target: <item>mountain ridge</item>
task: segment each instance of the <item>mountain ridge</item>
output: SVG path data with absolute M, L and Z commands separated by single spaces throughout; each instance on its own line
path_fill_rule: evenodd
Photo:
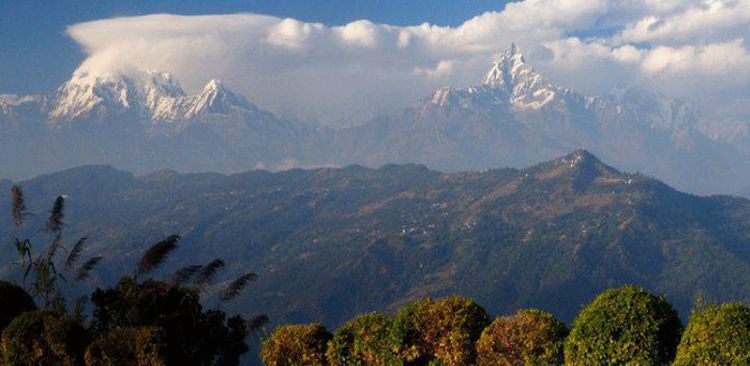
M 526 62 L 520 48 L 513 43 L 491 63 L 486 76 L 475 85 L 462 88 L 440 88 L 411 107 L 381 116 L 359 126 L 335 129 L 282 119 L 260 108 L 214 79 L 195 94 L 187 95 L 173 76 L 159 72 L 137 71 L 132 75 L 75 73 L 54 98 L 0 97 L 0 127 L 5 133 L 0 138 L 0 165 L 8 177 L 33 176 L 39 173 L 89 163 L 108 163 L 139 173 L 161 169 L 234 172 L 256 168 L 281 169 L 296 167 L 363 165 L 377 166 L 389 163 L 421 163 L 443 171 L 477 170 L 508 166 L 519 167 L 545 161 L 575 149 L 586 148 L 621 167 L 657 176 L 677 187 L 697 193 L 733 193 L 741 190 L 750 178 L 749 147 L 742 147 L 750 138 L 729 138 L 729 131 L 750 131 L 741 127 L 719 130 L 683 101 L 632 89 L 606 97 L 591 97 L 556 85 Z
M 31 212 L 45 212 L 57 194 L 67 196 L 65 238 L 89 237 L 91 253 L 105 255 L 96 280 L 103 284 L 129 269 L 148 244 L 173 233 L 183 234 L 183 242 L 169 262 L 175 269 L 220 256 L 233 259 L 226 277 L 253 270 L 261 280 L 249 289 L 247 300 L 236 304 L 238 311 L 267 312 L 278 322 L 319 320 L 334 327 L 357 312 L 395 309 L 410 298 L 458 293 L 477 299 L 498 314 L 529 306 L 550 310 L 568 322 L 579 310 L 576 305 L 585 303 L 601 290 L 621 283 L 635 283 L 667 296 L 685 316 L 699 293 L 707 300 L 750 300 L 750 287 L 742 280 L 750 275 L 750 200 L 725 196 L 700 197 L 680 192 L 653 178 L 636 173 L 624 173 L 604 163 L 584 149 L 523 169 L 504 168 L 477 172 L 438 172 L 421 165 L 387 165 L 374 169 L 354 165 L 343 168 L 294 169 L 280 172 L 254 171 L 232 174 L 179 174 L 167 171 L 137 176 L 108 167 L 89 166 L 21 182 Z M 44 224 L 44 215 L 31 216 L 29 228 Z M 44 232 L 27 231 L 36 242 L 45 242 Z M 1 226 L 0 237 L 12 235 L 8 226 Z M 10 205 L 9 197 L 0 196 L 0 206 Z M 0 220 L 10 220 L 8 211 L 0 211 Z

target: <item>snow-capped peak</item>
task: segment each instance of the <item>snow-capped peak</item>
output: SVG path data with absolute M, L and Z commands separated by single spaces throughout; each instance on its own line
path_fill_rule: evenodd
M 545 106 L 561 102 L 586 103 L 585 98 L 573 92 L 556 86 L 527 63 L 519 47 L 512 42 L 492 63 L 481 84 L 462 89 L 444 88 L 436 90 L 429 102 L 444 107 L 456 104 L 463 108 L 468 108 L 473 105 L 508 105 L 518 110 L 540 109 Z
M 145 71 L 126 75 L 118 73 L 100 73 L 76 72 L 71 79 L 58 89 L 56 103 L 49 116 L 54 119 L 71 119 L 79 117 L 96 116 L 104 116 L 112 113 L 131 112 L 141 115 L 163 114 L 165 110 L 172 108 L 177 100 L 185 96 L 184 92 L 177 81 L 169 74 L 150 71 Z
M 209 81 L 198 94 L 187 96 L 179 84 L 171 74 L 152 71 L 139 71 L 126 74 L 116 73 L 100 73 L 76 72 L 71 79 L 58 89 L 54 107 L 50 113 L 50 117 L 55 120 L 70 120 L 89 117 L 102 118 L 115 114 L 126 113 L 140 120 L 165 121 L 174 121 L 182 119 L 189 119 L 206 114 L 227 114 L 236 110 L 255 110 L 254 106 L 243 97 L 233 92 L 220 81 L 215 79 Z
M 537 109 L 553 101 L 561 90 L 543 76 L 537 72 L 526 61 L 519 47 L 512 42 L 506 49 L 492 64 L 489 71 L 484 78 L 483 85 L 495 89 L 501 89 L 509 95 L 511 103 L 516 107 Z
M 512 77 L 523 72 L 533 71 L 530 66 L 527 65 L 523 55 L 518 47 L 515 43 L 511 43 L 501 55 L 495 59 L 485 77 L 483 83 L 485 85 L 496 87 L 501 87 L 507 85 L 512 84 Z
M 254 106 L 243 97 L 233 92 L 222 82 L 216 79 L 213 79 L 208 82 L 200 93 L 192 98 L 185 114 L 186 119 L 205 113 L 227 114 L 236 109 L 240 109 L 245 110 L 254 109 Z

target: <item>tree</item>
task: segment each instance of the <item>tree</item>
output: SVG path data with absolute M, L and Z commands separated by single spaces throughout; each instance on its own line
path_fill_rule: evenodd
M 90 344 L 85 353 L 85 360 L 86 366 L 167 366 L 166 349 L 166 341 L 163 329 L 156 327 L 137 327 L 135 328 L 122 328 L 109 331 Z
M 8 325 L 13 319 L 22 314 L 37 309 L 30 295 L 18 285 L 0 280 L 0 334 Z
M 663 299 L 634 286 L 624 286 L 619 288 L 607 290 L 596 297 L 592 303 L 583 309 L 574 322 L 565 346 L 565 365 L 622 365 L 626 364 L 641 365 L 665 365 L 673 360 L 682 330 L 682 326 L 677 314 L 671 305 Z
M 322 366 L 327 365 L 326 356 L 326 348 L 328 343 L 332 336 L 324 327 L 318 324 L 311 324 L 307 325 L 286 325 L 277 327 L 269 338 L 263 341 L 261 349 L 261 358 L 265 366 Z
M 203 311 L 199 295 L 196 290 L 165 282 L 149 279 L 141 283 L 130 277 L 123 277 L 114 288 L 104 290 L 98 289 L 91 295 L 94 308 L 92 327 L 101 334 L 117 328 L 152 326 L 163 329 L 166 340 L 166 356 L 169 364 L 211 365 L 237 365 L 241 355 L 247 351 L 247 346 L 244 341 L 248 331 L 245 320 L 238 316 L 227 319 L 225 313 L 217 310 Z
M 2 349 L 6 366 L 25 366 L 29 365 L 48 366 L 78 366 L 83 364 L 83 356 L 85 348 L 89 342 L 89 335 L 81 325 L 66 316 L 56 314 L 44 309 L 25 313 L 15 318 L 4 331 L 2 337 Z
M 328 346 L 327 357 L 330 366 L 362 366 L 366 365 L 375 366 L 390 366 L 402 364 L 397 355 L 398 349 L 398 344 L 394 342 L 392 335 L 392 319 L 380 313 L 369 313 L 360 315 L 346 323 L 334 333 L 333 338 Z
M 739 303 L 727 303 L 729 304 L 707 306 L 692 313 L 686 330 L 679 345 L 674 366 L 711 365 L 745 365 L 750 364 L 750 308 Z
M 568 332 L 566 326 L 551 314 L 534 309 L 526 309 L 509 316 L 498 317 L 483 332 L 477 344 L 477 366 L 507 366 L 524 365 L 528 366 L 559 365 L 563 363 L 563 353 L 564 341 Z
M 471 300 L 458 296 L 451 296 L 437 300 L 428 298 L 414 302 L 401 309 L 396 316 L 394 326 L 394 336 L 400 345 L 400 355 L 406 360 L 409 365 L 426 365 L 435 360 L 447 366 L 471 365 L 476 359 L 475 344 L 482 331 L 489 323 L 489 316 L 483 308 Z

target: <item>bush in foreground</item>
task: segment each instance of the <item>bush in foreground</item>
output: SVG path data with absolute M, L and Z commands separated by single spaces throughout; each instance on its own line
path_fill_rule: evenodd
M 128 328 L 116 329 L 108 332 L 90 344 L 85 354 L 86 366 L 167 366 L 166 353 L 166 346 L 163 329 L 156 327 L 139 327 L 137 328 Z
M 247 333 L 247 328 L 244 320 L 238 316 L 227 319 L 223 312 L 216 310 L 202 311 L 199 294 L 196 290 L 160 281 L 149 279 L 141 283 L 132 278 L 125 277 L 113 288 L 103 290 L 97 289 L 92 296 L 94 307 L 93 328 L 101 334 L 116 329 L 148 326 L 162 328 L 166 341 L 166 356 L 169 364 L 184 365 L 211 365 L 216 359 L 221 360 L 222 364 L 238 365 L 240 356 L 248 350 L 244 340 Z
M 673 360 L 681 334 L 682 326 L 676 312 L 668 302 L 637 287 L 631 286 L 624 286 L 619 288 L 607 290 L 596 297 L 592 303 L 582 310 L 574 322 L 565 346 L 565 363 L 569 365 L 665 365 Z
M 349 321 L 336 331 L 328 346 L 327 357 L 329 365 L 334 366 L 390 366 L 402 364 L 397 357 L 398 346 L 391 337 L 392 327 L 392 319 L 380 313 L 369 313 L 360 315 Z
M 401 346 L 400 355 L 411 365 L 425 365 L 436 362 L 449 366 L 471 365 L 476 357 L 475 343 L 483 330 L 489 323 L 489 316 L 483 308 L 471 300 L 458 296 L 452 296 L 437 300 L 429 298 L 411 303 L 404 308 L 397 314 L 394 324 L 394 338 Z
M 75 366 L 82 365 L 84 350 L 89 342 L 89 336 L 84 328 L 79 324 L 66 316 L 59 315 L 43 310 L 38 310 L 23 314 L 14 319 L 3 332 L 2 339 L 2 348 L 6 366 L 16 366 L 36 365 L 41 366 Z
M 276 328 L 270 337 L 263 342 L 261 349 L 261 357 L 265 366 L 322 366 L 327 365 L 326 356 L 327 343 L 331 340 L 332 336 L 325 328 L 317 324 L 311 324 L 309 325 L 287 325 Z
M 525 365 L 530 366 L 553 365 L 560 365 L 563 361 L 563 349 L 565 338 L 568 332 L 564 324 L 555 318 L 552 314 L 533 309 L 519 311 L 512 315 L 496 318 L 491 325 L 486 328 L 477 343 L 477 366 L 506 366 Z
M 32 298 L 24 289 L 17 285 L 6 281 L 0 281 L 0 333 L 8 326 L 13 319 L 22 314 L 37 309 Z
M 674 366 L 709 365 L 750 365 L 750 308 L 738 303 L 729 303 L 721 305 L 712 305 L 696 311 L 690 317 L 689 323 L 678 349 Z

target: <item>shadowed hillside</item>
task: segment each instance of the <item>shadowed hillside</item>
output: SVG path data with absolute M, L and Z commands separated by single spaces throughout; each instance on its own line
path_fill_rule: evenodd
M 355 166 L 339 169 L 292 170 L 278 173 L 256 171 L 233 175 L 207 174 L 182 175 L 165 171 L 138 177 L 104 166 L 81 167 L 19 183 L 25 189 L 29 208 L 38 214 L 29 220 L 43 220 L 48 201 L 58 194 L 67 195 L 67 237 L 90 236 L 90 250 L 104 256 L 98 280 L 107 282 L 128 270 L 149 242 L 173 233 L 183 234 L 183 244 L 172 256 L 176 266 L 199 263 L 214 257 L 232 259 L 227 278 L 251 269 L 263 277 L 235 307 L 246 313 L 267 312 L 274 322 L 318 320 L 335 327 L 356 313 L 374 310 L 392 310 L 417 297 L 456 294 L 468 296 L 485 305 L 490 313 L 505 313 L 521 307 L 533 306 L 552 312 L 568 322 L 599 291 L 625 283 L 634 283 L 665 294 L 685 318 L 696 296 L 709 300 L 750 300 L 750 201 L 728 197 L 698 197 L 678 192 L 658 181 L 644 176 L 619 172 L 582 149 L 565 157 L 521 170 L 510 169 L 445 174 L 416 165 L 388 165 L 376 170 Z M 0 233 L 6 242 L 11 235 L 10 228 L 2 225 Z M 0 211 L 0 222 L 10 222 L 8 211 Z M 2 195 L 0 206 L 10 207 L 8 195 Z

